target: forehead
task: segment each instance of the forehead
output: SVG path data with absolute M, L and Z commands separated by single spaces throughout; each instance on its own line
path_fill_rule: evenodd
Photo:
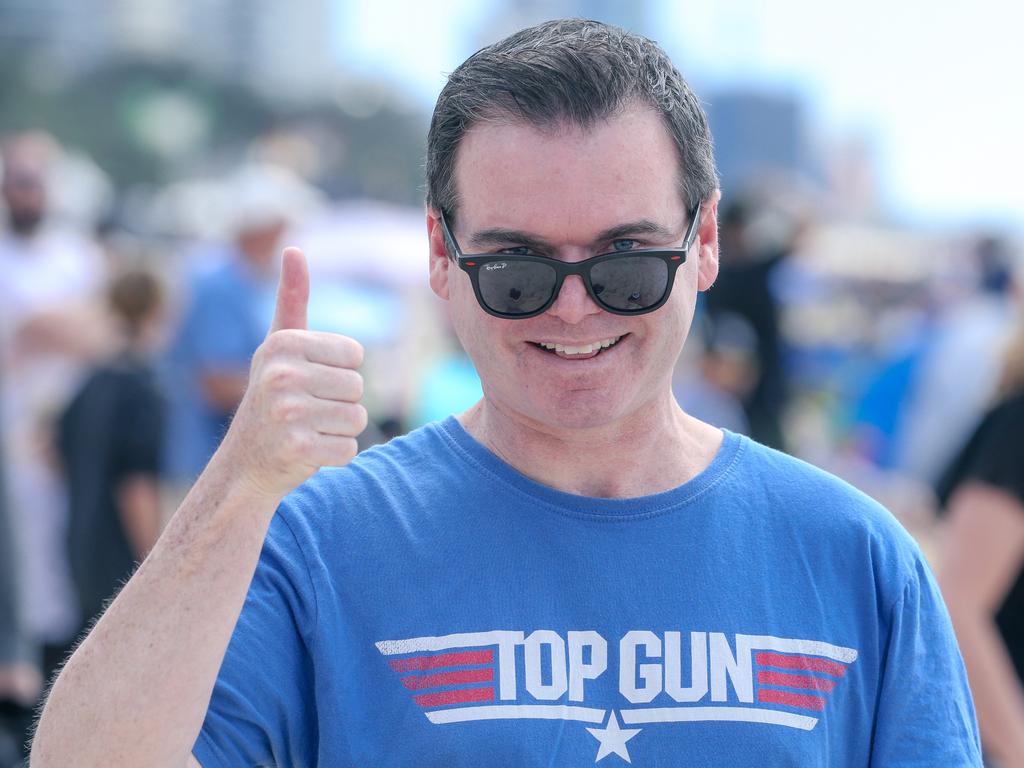
M 545 129 L 514 121 L 479 122 L 466 133 L 456 154 L 455 177 L 460 207 L 460 224 L 474 228 L 510 226 L 570 242 L 624 221 L 652 219 L 674 227 L 685 215 L 681 191 L 678 149 L 662 118 L 651 107 L 635 106 L 585 128 L 564 124 Z

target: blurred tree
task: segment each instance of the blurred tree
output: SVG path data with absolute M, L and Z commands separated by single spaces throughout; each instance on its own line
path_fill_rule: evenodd
M 240 84 L 218 80 L 181 62 L 124 58 L 67 78 L 47 78 L 34 58 L 0 54 L 0 135 L 31 128 L 48 130 L 64 143 L 90 155 L 122 189 L 135 184 L 159 184 L 184 177 L 215 175 L 241 159 L 255 140 L 275 131 L 299 131 L 321 146 L 310 174 L 332 197 L 358 196 L 414 205 L 422 201 L 422 161 L 427 115 L 400 105 L 381 84 L 355 82 L 364 91 L 378 94 L 371 102 L 356 110 L 342 97 L 296 107 L 293 101 L 278 103 Z

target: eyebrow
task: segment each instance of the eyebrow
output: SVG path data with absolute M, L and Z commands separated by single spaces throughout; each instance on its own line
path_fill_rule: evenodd
M 525 231 L 505 228 L 489 228 L 473 234 L 468 241 L 473 247 L 506 246 L 512 244 L 538 249 L 551 247 L 550 242 Z M 674 232 L 663 225 L 647 219 L 643 219 L 617 225 L 602 231 L 594 239 L 595 244 L 637 235 L 645 235 L 667 240 L 679 237 Z

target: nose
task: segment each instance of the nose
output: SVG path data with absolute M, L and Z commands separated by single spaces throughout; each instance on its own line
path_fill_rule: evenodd
M 568 324 L 577 324 L 587 317 L 602 312 L 602 308 L 596 304 L 587 291 L 582 278 L 578 275 L 568 275 L 563 283 L 558 296 L 546 314 L 551 314 Z

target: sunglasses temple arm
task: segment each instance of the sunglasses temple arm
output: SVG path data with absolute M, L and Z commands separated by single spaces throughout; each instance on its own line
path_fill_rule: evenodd
M 694 208 L 691 215 L 691 221 L 684 245 L 685 249 L 688 251 L 696 238 L 699 227 L 699 222 L 701 211 L 701 205 L 699 202 Z
M 443 211 L 439 211 L 439 220 L 441 224 L 443 237 L 447 254 L 450 259 L 457 261 L 461 253 L 460 249 L 453 236 L 448 225 L 446 217 Z

